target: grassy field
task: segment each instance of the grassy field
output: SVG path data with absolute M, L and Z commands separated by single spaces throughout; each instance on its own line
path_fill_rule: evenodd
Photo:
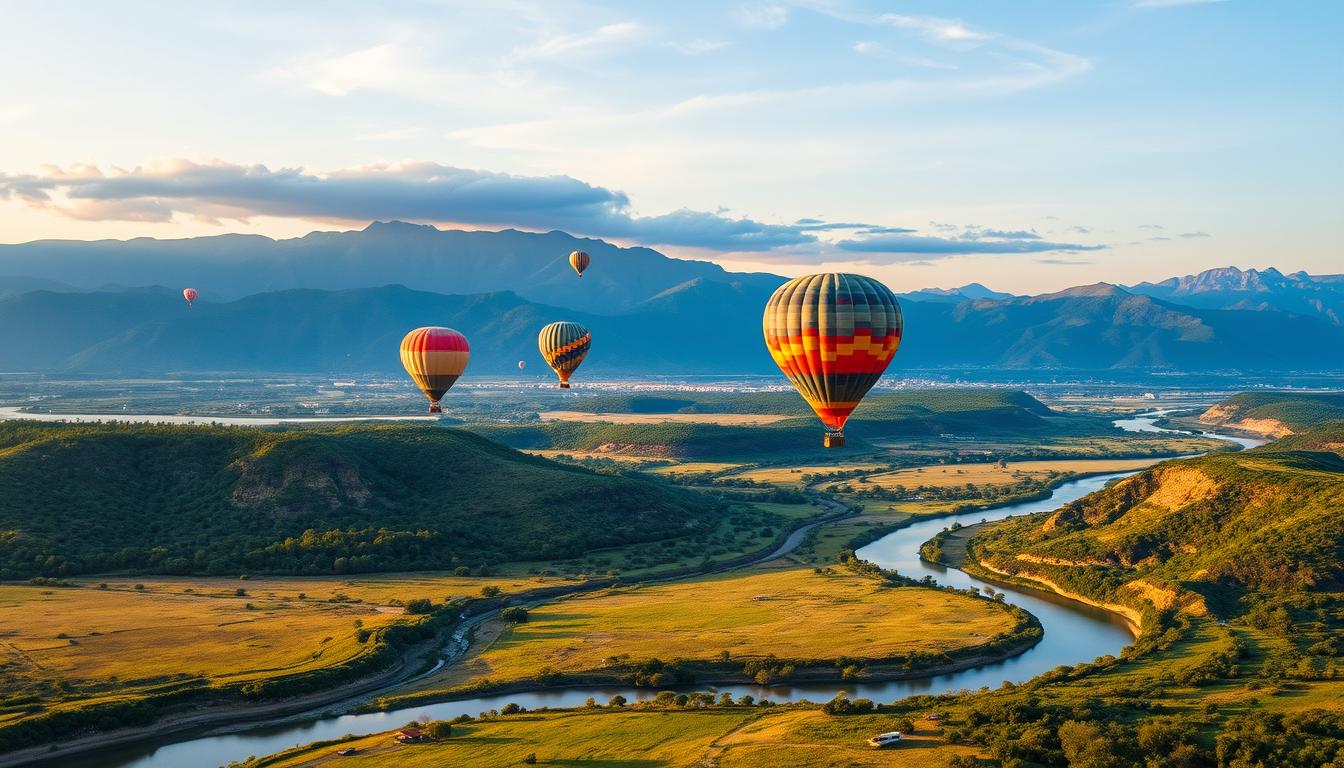
M 520 714 L 454 726 L 452 737 L 428 744 L 398 746 L 389 734 L 380 734 L 334 745 L 303 748 L 281 756 L 252 763 L 256 768 L 293 768 L 331 763 L 343 766 L 402 766 L 409 768 L 456 766 L 463 768 L 496 768 L 522 764 L 527 755 L 534 754 L 538 765 L 565 766 L 593 766 L 603 768 L 693 768 L 710 750 L 713 742 L 757 715 L 754 709 L 734 707 L 669 713 L 639 709 L 604 709 L 569 712 Z M 355 746 L 361 753 L 351 757 L 333 757 L 334 751 L 345 746 Z
M 449 573 L 420 572 L 407 574 L 367 574 L 345 577 L 316 577 L 250 576 L 246 579 L 199 577 L 94 577 L 77 580 L 86 587 L 104 583 L 112 590 L 132 590 L 135 584 L 143 584 L 145 594 L 186 595 L 233 598 L 237 589 L 243 588 L 249 597 L 286 601 L 299 600 L 344 604 L 363 603 L 381 607 L 394 607 L 413 599 L 428 599 L 437 603 L 452 597 L 478 597 L 484 587 L 495 587 L 503 594 L 516 593 L 550 584 L 545 580 L 534 577 L 488 577 L 456 576 Z
M 476 578 L 427 573 L 408 575 L 371 575 L 343 579 L 327 577 L 254 577 L 246 580 L 215 578 L 114 577 L 78 582 L 78 586 L 0 584 L 0 724 L 23 718 L 27 708 L 15 701 L 40 702 L 50 707 L 71 708 L 112 698 L 131 699 L 192 683 L 212 686 L 275 679 L 342 664 L 368 652 L 371 644 L 357 639 L 358 629 L 371 630 L 405 619 L 403 603 L 422 598 L 438 604 L 452 597 L 476 597 L 488 586 L 508 595 L 549 584 L 537 578 Z
M 957 594 L 916 587 L 888 588 L 875 579 L 844 572 L 816 573 L 812 569 L 794 567 L 757 570 L 669 584 L 619 589 L 557 601 L 531 610 L 527 622 L 505 628 L 492 645 L 420 685 L 421 690 L 449 690 L 484 680 L 499 683 L 538 678 L 546 670 L 562 674 L 618 678 L 631 667 L 649 659 L 715 661 L 726 651 L 735 664 L 773 656 L 794 660 L 887 659 L 914 651 L 947 652 L 981 644 L 1015 627 L 1015 620 L 995 604 Z
M 660 414 L 638 413 L 592 413 L 576 411 L 546 411 L 538 414 L 541 421 L 603 422 L 617 424 L 651 424 L 668 422 L 728 425 L 755 425 L 768 424 L 797 417 L 797 415 L 725 413 L 664 413 Z
M 732 462 L 690 461 L 667 464 L 651 468 L 645 471 L 651 474 L 664 476 L 699 475 L 709 473 L 717 474 L 730 471 L 742 466 L 744 464 Z
M 1137 470 L 1152 465 L 1157 459 L 1098 459 L 1050 460 L 1006 462 L 1004 467 L 989 463 L 925 466 L 866 476 L 866 482 L 887 489 L 899 487 L 913 488 L 921 486 L 934 487 L 963 486 L 967 484 L 984 485 L 1009 485 L 1026 478 L 1043 480 L 1057 475 L 1070 473 L 1095 474 Z
M 109 584 L 109 589 L 0 585 L 0 704 L 34 695 L 49 706 L 76 706 L 108 696 L 124 698 L 151 692 L 164 684 L 195 680 L 210 684 L 237 683 L 290 675 L 347 662 L 370 648 L 356 639 L 357 627 L 373 629 L 401 619 L 401 610 L 371 605 L 253 596 L 207 587 L 190 593 L 160 583 L 144 590 Z
M 807 463 L 794 465 L 774 466 L 750 469 L 732 474 L 733 478 L 749 480 L 753 482 L 778 486 L 798 488 L 802 486 L 802 476 L 855 470 L 878 471 L 888 468 L 888 464 L 877 462 L 860 460 L 838 462 L 831 464 L 823 464 Z
M 785 765 L 869 767 L 898 765 L 910 768 L 944 768 L 950 755 L 977 753 L 975 749 L 941 744 L 938 729 L 924 722 L 897 749 L 874 751 L 862 744 L 870 735 L 892 729 L 895 717 L 879 715 L 833 718 L 813 709 L 726 707 L 674 710 L 607 707 L 582 711 L 516 714 L 454 726 L 451 737 L 423 745 L 396 745 L 390 732 L 324 746 L 307 747 L 248 764 L 250 768 L 293 768 L 331 764 L 355 766 L 460 766 L 468 768 L 516 765 L 532 754 L 539 766 L 599 766 L 603 768 L 688 768 L 713 764 L 722 768 L 774 768 Z M 336 749 L 354 746 L 360 753 L 350 757 L 333 757 Z

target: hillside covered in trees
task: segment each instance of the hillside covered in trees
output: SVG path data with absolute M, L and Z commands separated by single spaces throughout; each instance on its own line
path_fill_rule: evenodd
M 1072 591 L 1110 602 L 1150 602 L 1161 608 L 1174 604 L 1227 617 L 1283 606 L 1284 596 L 1344 592 L 1344 514 L 1344 422 L 1337 422 L 1249 451 L 1215 454 L 1162 464 L 1048 514 L 1006 523 L 975 538 L 976 557 L 1001 571 L 1048 579 Z
M 1274 436 L 1281 436 L 1302 431 L 1332 420 L 1344 420 L 1344 392 L 1293 392 L 1275 391 L 1239 393 L 1212 407 L 1200 416 L 1200 421 L 1207 424 L 1235 427 Z
M 376 425 L 280 429 L 122 425 L 34 425 L 15 422 L 0 426 L 0 578 L 52 576 L 125 569 L 163 573 L 220 574 L 246 571 L 305 574 L 451 568 L 479 569 L 501 561 L 571 557 L 598 548 L 698 535 L 718 523 L 714 500 L 647 481 L 599 474 L 522 454 L 468 432 L 434 426 Z

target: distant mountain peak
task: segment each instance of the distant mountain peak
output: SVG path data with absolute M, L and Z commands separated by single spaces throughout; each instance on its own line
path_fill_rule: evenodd
M 1130 295 L 1129 292 L 1116 285 L 1104 282 L 1099 282 L 1091 284 L 1071 287 L 1057 292 L 1041 295 L 1035 298 L 1043 299 L 1058 298 L 1103 297 Z
M 956 288 L 924 288 L 902 295 L 913 300 L 956 301 L 969 299 L 974 300 L 997 300 L 1013 298 L 1013 294 L 993 290 L 976 281 Z
M 361 231 L 367 233 L 405 234 L 410 233 L 441 233 L 439 229 L 431 225 L 410 223 L 398 220 L 389 220 L 387 221 L 373 221 Z
M 1334 325 L 1344 325 L 1344 285 L 1328 276 L 1312 276 L 1302 269 L 1286 275 L 1275 267 L 1241 269 L 1233 265 L 1206 270 L 1196 274 L 1170 278 L 1156 283 L 1142 282 L 1127 289 L 1132 292 L 1175 303 L 1204 308 L 1254 311 L 1275 310 L 1321 319 Z

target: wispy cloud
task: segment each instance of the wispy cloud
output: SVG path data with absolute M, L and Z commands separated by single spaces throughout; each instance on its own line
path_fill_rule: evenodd
M 684 55 L 691 56 L 697 56 L 723 49 L 728 46 L 728 42 L 724 40 L 704 38 L 697 38 L 682 42 L 672 42 L 666 43 L 667 46 Z
M 742 6 L 737 11 L 737 18 L 742 25 L 751 28 L 770 30 L 775 30 L 785 25 L 789 18 L 789 9 L 784 5 L 767 3 Z
M 574 56 L 591 55 L 626 46 L 644 39 L 648 33 L 647 29 L 637 22 L 627 21 L 604 25 L 590 31 L 552 36 L 533 44 L 515 48 L 513 54 L 517 60 L 538 60 Z
M 1054 258 L 1040 258 L 1035 260 L 1037 263 L 1051 265 L 1066 265 L 1071 266 L 1088 265 L 1096 263 L 1094 260 Z
M 1201 231 L 1195 231 L 1191 232 L 1180 233 L 1179 237 L 1187 239 L 1205 238 L 1212 237 L 1209 233 Z
M 941 43 L 966 44 L 978 44 L 991 39 L 992 35 L 972 28 L 961 21 L 932 16 L 916 15 L 907 15 L 888 13 L 878 17 L 877 21 L 881 24 L 899 29 L 911 30 L 930 40 Z
M 1015 254 L 1060 251 L 1074 252 L 1100 250 L 1106 246 L 1054 242 L 1037 239 L 994 239 L 948 238 L 909 234 L 891 234 L 843 240 L 836 244 L 839 249 L 853 253 L 882 254 L 894 261 L 901 261 L 903 256 L 916 255 L 922 257 L 979 254 Z
M 889 62 L 928 69 L 939 70 L 957 70 L 957 65 L 936 60 L 928 57 L 913 55 L 894 50 L 885 44 L 874 41 L 859 41 L 852 46 L 854 51 L 863 55 Z

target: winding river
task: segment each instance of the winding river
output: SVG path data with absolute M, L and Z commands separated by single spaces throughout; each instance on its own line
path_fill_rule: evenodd
M 1118 652 L 1134 639 L 1133 628 L 1120 616 L 1046 592 L 978 580 L 962 571 L 921 562 L 918 547 L 954 521 L 967 525 L 1053 509 L 1082 497 L 1131 472 L 1086 477 L 1060 485 L 1048 499 L 920 521 L 892 533 L 858 551 L 859 557 L 914 578 L 933 577 L 938 583 L 959 588 L 991 586 L 1008 601 L 1036 615 L 1044 628 L 1044 640 L 1024 653 L 1008 659 L 944 675 L 916 679 L 856 684 L 829 683 L 786 686 L 739 685 L 712 687 L 716 691 L 786 702 L 807 699 L 824 702 L 841 689 L 883 702 L 915 694 L 930 694 L 998 686 L 1007 679 L 1018 683 L 1061 665 L 1073 665 Z M 261 727 L 246 725 L 180 733 L 159 742 L 104 749 L 95 754 L 71 757 L 60 764 L 76 768 L 208 768 L 255 755 L 265 755 L 310 742 L 389 730 L 424 715 L 439 720 L 496 709 L 512 701 L 529 709 L 582 706 L 590 696 L 602 703 L 617 693 L 631 700 L 653 697 L 654 691 L 619 687 L 581 688 L 498 695 L 409 707 L 393 711 L 358 714 L 307 713 Z M 1154 425 L 1167 412 L 1157 411 L 1115 421 L 1118 427 L 1134 432 L 1177 432 Z M 1248 438 L 1207 434 L 1249 448 L 1264 442 Z

